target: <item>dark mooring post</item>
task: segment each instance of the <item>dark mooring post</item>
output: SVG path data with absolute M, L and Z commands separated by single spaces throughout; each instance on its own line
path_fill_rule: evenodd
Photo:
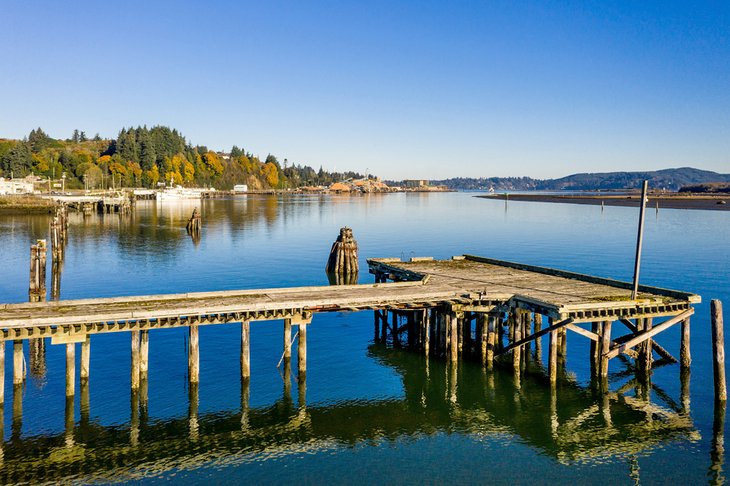
M 47 255 L 46 240 L 37 240 L 36 244 L 31 246 L 30 257 L 29 301 L 32 302 L 46 301 L 46 261 Z
M 636 299 L 638 294 L 639 278 L 641 254 L 643 236 L 644 218 L 646 202 L 647 198 L 648 182 L 647 180 L 643 181 L 640 207 L 640 211 L 635 260 L 633 282 L 632 299 Z
M 724 339 L 722 304 L 721 300 L 713 299 L 711 302 L 711 316 L 713 341 L 712 345 L 713 351 L 713 359 L 715 399 L 723 402 L 727 400 L 727 392 L 725 372 Z
M 353 236 L 352 229 L 344 226 L 340 231 L 339 235 L 332 246 L 326 267 L 327 274 L 346 275 L 357 275 L 359 270 L 358 261 L 358 246 Z M 346 279 L 346 283 L 354 283 L 350 281 Z

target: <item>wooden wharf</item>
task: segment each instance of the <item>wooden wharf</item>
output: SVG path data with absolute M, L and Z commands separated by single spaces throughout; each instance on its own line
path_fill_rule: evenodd
M 540 350 L 542 336 L 549 336 L 549 383 L 555 384 L 566 353 L 568 331 L 590 340 L 592 371 L 607 393 L 608 361 L 622 353 L 634 359 L 640 369 L 650 373 L 654 353 L 664 360 L 677 361 L 667 350 L 652 341 L 652 337 L 681 322 L 680 362 L 683 368 L 690 365 L 690 317 L 701 297 L 690 293 L 641 285 L 636 299 L 631 298 L 632 284 L 599 277 L 469 255 L 443 260 L 427 258 L 368 260 L 369 270 L 375 277 L 375 284 L 222 291 L 8 304 L 0 304 L 0 341 L 13 341 L 13 384 L 22 384 L 25 379 L 23 341 L 50 338 L 52 344 L 66 344 L 66 395 L 74 396 L 76 379 L 75 360 L 76 344 L 81 342 L 80 381 L 88 380 L 91 335 L 113 332 L 130 332 L 132 345 L 131 388 L 136 390 L 146 378 L 149 348 L 155 345 L 148 332 L 177 327 L 188 327 L 188 366 L 190 383 L 199 383 L 199 326 L 241 322 L 241 377 L 250 377 L 250 322 L 284 320 L 283 357 L 290 357 L 294 339 L 292 332 L 297 327 L 297 361 L 300 381 L 306 377 L 307 355 L 307 327 L 316 313 L 374 310 L 374 341 L 409 347 L 430 356 L 440 356 L 454 364 L 462 357 L 474 357 L 490 369 L 496 361 L 512 367 L 517 377 L 525 365 L 526 350 L 533 344 Z M 619 323 L 627 332 L 619 337 L 612 331 L 612 323 Z M 0 370 L 4 370 L 4 346 L 0 346 Z M 0 371 L 0 391 L 4 382 L 4 371 Z

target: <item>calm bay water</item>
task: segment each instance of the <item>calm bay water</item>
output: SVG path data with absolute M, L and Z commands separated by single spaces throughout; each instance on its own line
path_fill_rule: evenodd
M 7 359 L 3 454 L 0 476 L 4 482 L 168 480 L 273 483 L 422 483 L 529 483 L 554 481 L 632 483 L 702 483 L 718 476 L 712 469 L 713 413 L 709 299 L 720 298 L 730 307 L 730 214 L 716 211 L 649 210 L 647 215 L 641 283 L 699 293 L 704 299 L 692 321 L 692 367 L 689 402 L 681 400 L 678 365 L 656 368 L 647 402 L 636 390 L 610 399 L 610 421 L 602 412 L 605 402 L 589 387 L 588 344 L 582 337 L 570 333 L 566 375 L 557 392 L 557 414 L 552 413 L 550 390 L 538 370 L 524 378 L 519 389 L 506 369 L 486 376 L 478 365 L 463 362 L 456 373 L 440 362 L 372 343 L 372 312 L 317 314 L 310 328 L 306 391 L 298 389 L 296 376 L 289 385 L 276 365 L 281 355 L 281 321 L 252 323 L 252 379 L 243 394 L 239 374 L 239 325 L 208 326 L 200 329 L 201 371 L 197 410 L 191 406 L 187 378 L 185 329 L 151 331 L 148 407 L 140 413 L 130 402 L 128 333 L 93 336 L 88 408 L 75 397 L 73 422 L 66 419 L 64 347 L 47 345 L 45 376 L 30 376 L 22 392 L 22 416 L 13 404 L 11 359 Z M 370 282 L 365 257 L 449 256 L 468 253 L 631 280 L 638 211 L 626 208 L 492 201 L 474 198 L 471 193 L 350 196 L 252 196 L 202 202 L 203 234 L 197 244 L 184 232 L 193 204 L 140 203 L 132 217 L 72 215 L 61 286 L 62 299 L 159 293 L 328 284 L 323 270 L 329 249 L 341 226 L 350 225 L 360 246 L 360 283 Z M 36 238 L 48 238 L 48 217 L 4 216 L 0 218 L 0 302 L 26 302 L 29 246 Z M 612 360 L 610 384 L 615 392 L 632 379 L 629 363 Z M 679 327 L 659 335 L 658 343 L 678 355 Z

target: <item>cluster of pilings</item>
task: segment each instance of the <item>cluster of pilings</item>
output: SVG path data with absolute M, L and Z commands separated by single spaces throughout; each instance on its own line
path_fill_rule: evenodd
M 547 335 L 549 340 L 547 369 L 550 382 L 554 384 L 566 363 L 568 326 L 542 314 L 521 308 L 507 308 L 497 305 L 477 310 L 467 310 L 475 307 L 456 304 L 445 304 L 434 307 L 417 309 L 393 309 L 375 310 L 374 327 L 375 342 L 390 343 L 395 347 L 407 348 L 421 352 L 427 356 L 439 357 L 455 364 L 460 358 L 475 359 L 490 370 L 496 363 L 513 369 L 517 378 L 532 363 L 544 369 L 542 337 Z M 615 342 L 611 340 L 611 321 L 593 322 L 591 335 L 598 338 L 591 341 L 591 375 L 603 389 L 607 389 L 609 350 Z M 678 361 L 657 343 L 648 339 L 637 346 L 637 350 L 626 349 L 623 353 L 633 358 L 637 374 L 647 378 L 651 372 L 654 352 L 661 359 L 669 363 Z M 689 346 L 689 316 L 682 321 L 680 360 L 683 369 L 688 371 L 691 360 Z M 637 319 L 638 327 L 627 320 L 618 320 L 633 332 L 652 329 L 652 318 Z
M 352 229 L 348 227 L 342 227 L 340 231 L 339 235 L 333 244 L 330 252 L 326 266 L 326 270 L 330 283 L 334 285 L 344 285 L 357 283 L 359 269 L 358 258 L 358 247 L 357 243 L 354 239 Z
M 188 221 L 186 227 L 187 233 L 191 238 L 195 245 L 199 244 L 201 237 L 201 233 L 202 221 L 201 214 L 197 207 L 194 209 L 190 219 Z

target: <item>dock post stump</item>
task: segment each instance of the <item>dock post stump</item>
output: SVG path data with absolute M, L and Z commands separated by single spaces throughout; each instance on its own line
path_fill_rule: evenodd
M 348 227 L 342 227 L 335 242 L 333 243 L 325 269 L 328 275 L 335 276 L 334 283 L 353 284 L 357 284 L 357 275 L 359 270 L 358 257 L 358 246 L 353 236 L 352 229 Z
M 242 379 L 248 380 L 250 377 L 250 321 L 243 321 L 241 324 L 241 357 L 240 361 L 241 369 L 241 375 Z
M 727 392 L 725 370 L 724 335 L 724 328 L 722 306 L 722 302 L 714 298 L 711 302 L 711 318 L 713 343 L 712 341 L 714 379 L 715 399 L 723 402 L 727 400 Z

